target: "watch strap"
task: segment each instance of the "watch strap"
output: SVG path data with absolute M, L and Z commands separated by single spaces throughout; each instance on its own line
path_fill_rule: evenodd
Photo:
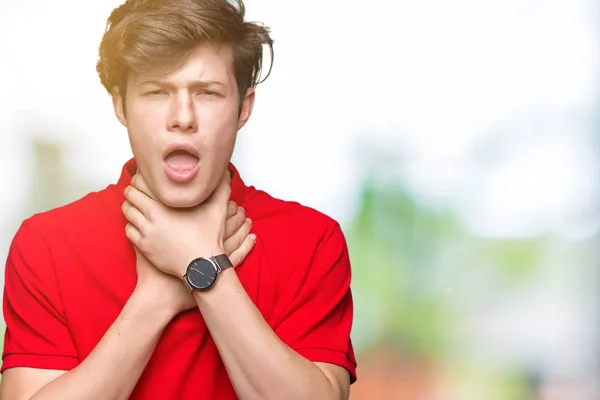
M 233 265 L 229 259 L 226 254 L 220 254 L 222 255 L 212 256 L 211 259 L 213 262 L 217 267 L 217 273 L 219 273 L 228 268 L 233 267 Z
M 187 274 L 186 273 L 183 277 L 183 280 L 186 287 L 190 293 L 193 293 L 195 289 L 194 288 L 191 284 L 188 278 Z

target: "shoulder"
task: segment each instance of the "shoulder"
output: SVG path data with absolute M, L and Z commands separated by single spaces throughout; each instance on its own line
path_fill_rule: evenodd
M 63 253 L 62 248 L 73 242 L 79 242 L 87 237 L 103 230 L 108 221 L 114 221 L 115 217 L 107 218 L 110 214 L 116 214 L 119 208 L 114 195 L 114 188 L 110 186 L 100 191 L 89 193 L 83 197 L 66 205 L 35 214 L 22 222 L 13 239 L 10 252 L 17 251 L 24 254 L 35 253 L 52 257 Z
M 309 272 L 331 268 L 345 271 L 349 275 L 350 264 L 347 255 L 346 239 L 338 221 L 320 211 L 293 201 L 287 201 L 275 198 L 263 191 L 255 190 L 244 203 L 248 216 L 252 219 L 255 232 L 263 252 L 267 254 L 279 272 L 284 271 L 306 276 Z
M 267 237 L 274 237 L 287 241 L 292 241 L 297 244 L 315 245 L 327 237 L 334 236 L 338 239 L 342 239 L 343 235 L 339 222 L 326 214 L 313 208 L 294 201 L 289 201 L 276 198 L 261 190 L 253 190 L 244 203 L 248 215 Z
M 64 229 L 78 224 L 82 224 L 106 215 L 107 210 L 114 211 L 117 203 L 113 184 L 100 191 L 91 192 L 80 198 L 67 204 L 44 212 L 38 213 L 25 220 L 24 223 L 42 230 L 53 229 Z

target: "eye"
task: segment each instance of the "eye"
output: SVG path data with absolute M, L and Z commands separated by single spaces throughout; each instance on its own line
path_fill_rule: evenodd
M 167 94 L 167 92 L 163 90 L 156 90 L 148 92 L 145 94 L 148 95 L 154 96 Z
M 202 90 L 197 92 L 197 94 L 201 95 L 205 95 L 210 96 L 218 95 L 219 94 L 215 92 L 210 90 Z

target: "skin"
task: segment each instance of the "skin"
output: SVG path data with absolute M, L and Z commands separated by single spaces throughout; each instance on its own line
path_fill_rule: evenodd
M 0 399 L 127 399 L 135 386 L 149 359 L 164 328 L 175 315 L 184 310 L 197 306 L 195 299 L 185 288 L 180 278 L 169 275 L 155 268 L 136 247 L 138 281 L 135 289 L 119 316 L 90 355 L 77 367 L 71 371 L 13 368 L 4 372 L 0 392 Z M 237 131 L 237 115 L 231 116 L 229 102 L 215 101 L 204 91 L 193 90 L 194 96 L 209 110 L 217 110 L 222 117 L 227 114 L 226 122 L 218 122 L 212 136 L 226 132 L 216 140 L 195 137 L 190 139 L 190 126 L 194 126 L 188 117 L 192 104 L 185 102 L 186 94 L 190 99 L 193 91 L 178 92 L 181 103 L 165 104 L 162 94 L 146 96 L 149 84 L 142 82 L 166 78 L 131 75 L 128 87 L 128 119 L 123 112 L 123 99 L 115 92 L 113 97 L 117 118 L 127 127 L 133 151 L 141 171 L 146 171 L 162 201 L 172 206 L 183 207 L 198 204 L 207 198 L 220 181 L 220 176 L 214 179 L 212 171 L 226 169 Z M 165 177 L 162 164 L 162 152 L 173 140 L 191 140 L 202 154 L 202 168 L 195 180 L 187 185 L 174 184 Z M 245 211 L 232 202 L 227 202 L 225 208 L 226 217 L 219 229 L 225 233 L 225 251 L 234 265 L 239 265 L 253 248 L 256 237 L 250 233 L 251 221 L 245 217 Z M 245 107 L 240 114 L 240 128 L 243 115 L 249 115 L 254 93 L 248 93 Z M 181 79 L 171 79 L 171 85 L 181 84 Z M 211 154 L 219 149 L 229 149 L 224 153 Z M 135 332 L 148 332 L 142 339 Z M 221 96 L 223 86 L 216 85 Z M 187 109 L 177 108 L 182 104 L 187 104 Z M 166 113 L 170 115 L 168 123 Z
M 314 363 L 304 358 L 279 340 L 243 288 L 234 269 L 223 270 L 212 290 L 205 292 L 186 293 L 181 277 L 191 259 L 226 253 L 242 261 L 253 247 L 255 238 L 249 232 L 250 222 L 245 220 L 234 235 L 236 243 L 228 245 L 228 211 L 237 206 L 230 204 L 230 178 L 227 168 L 238 132 L 251 116 L 255 95 L 253 88 L 248 90 L 242 100 L 238 97 L 231 49 L 227 47 L 198 47 L 182 68 L 167 76 L 129 75 L 126 100 L 115 90 L 113 100 L 116 116 L 127 128 L 131 145 L 139 170 L 125 193 L 126 200 L 122 208 L 128 222 L 126 234 L 135 247 L 137 256 L 138 284 L 121 314 L 90 356 L 73 371 L 47 371 L 19 368 L 6 371 L 0 392 L 0 398 L 21 399 L 126 399 L 134 388 L 166 324 L 181 310 L 198 307 L 217 346 L 239 399 L 347 399 L 349 392 L 349 374 L 343 367 L 325 363 Z M 165 149 L 174 143 L 185 143 L 194 147 L 199 155 L 199 173 L 189 183 L 172 182 L 165 173 L 164 160 Z M 142 340 L 136 335 L 140 331 L 149 332 Z
M 115 112 L 119 120 L 127 128 L 132 150 L 140 172 L 154 196 L 166 206 L 181 208 L 194 207 L 205 201 L 218 185 L 233 152 L 238 130 L 244 126 L 251 115 L 255 97 L 254 89 L 249 89 L 240 103 L 235 77 L 232 70 L 233 58 L 231 50 L 227 47 L 199 47 L 180 70 L 166 77 L 160 76 L 130 74 L 126 91 L 127 115 L 123 110 L 123 98 L 117 93 L 113 95 Z M 192 181 L 183 184 L 170 181 L 165 174 L 163 158 L 166 147 L 175 143 L 186 143 L 192 145 L 200 154 L 200 171 Z
M 216 284 L 208 291 L 194 291 L 194 297 L 218 349 L 238 398 L 243 400 L 272 399 L 306 400 L 311 399 L 349 399 L 350 380 L 348 372 L 342 367 L 326 363 L 314 363 L 301 356 L 278 338 L 249 297 L 239 280 L 235 270 L 227 269 L 220 274 Z M 222 230 L 218 229 L 223 218 L 223 206 L 230 195 L 229 174 L 224 174 L 218 187 L 209 200 L 201 206 L 183 211 L 168 207 L 154 199 L 149 187 L 140 175 L 126 191 L 125 214 L 130 223 L 127 233 L 129 238 L 156 268 L 171 276 L 182 276 L 186 270 L 180 260 L 191 260 L 197 255 L 221 254 L 224 250 L 217 244 L 222 242 Z M 177 232 L 186 232 L 178 237 Z
M 70 371 L 26 368 L 14 368 L 4 371 L 0 387 L 0 400 L 44 399 L 74 399 L 123 400 L 128 399 L 152 354 L 163 330 L 174 316 L 184 310 L 198 306 L 192 295 L 184 289 L 181 280 L 157 270 L 136 248 L 137 261 L 136 266 L 138 281 L 135 289 L 118 317 L 88 357 L 77 367 Z M 251 223 L 245 216 L 245 211 L 232 202 L 228 203 L 224 248 L 234 266 L 239 266 L 252 249 L 256 238 L 250 233 Z M 137 332 L 147 332 L 143 337 Z
M 140 164 L 140 173 L 125 192 L 128 204 L 124 204 L 124 213 L 130 223 L 127 230 L 128 237 L 156 268 L 175 277 L 184 276 L 188 263 L 200 255 L 206 257 L 223 253 L 223 227 L 226 205 L 231 193 L 229 175 L 226 168 L 233 150 L 237 132 L 250 118 L 255 95 L 250 88 L 243 100 L 240 114 L 237 87 L 232 69 L 232 51 L 227 47 L 199 47 L 191 56 L 185 66 L 160 85 L 143 83 L 153 77 L 141 77 L 131 81 L 133 92 L 128 86 L 127 119 L 133 151 L 140 160 L 148 160 L 147 164 Z M 195 299 L 219 350 L 239 399 L 346 399 L 349 392 L 349 374 L 344 368 L 331 364 L 310 362 L 281 342 L 248 296 L 234 271 L 225 270 L 209 292 L 194 292 Z M 171 137 L 164 133 L 165 128 L 178 140 L 184 136 L 200 151 L 201 173 L 188 185 L 179 186 L 167 183 L 157 161 Z M 137 132 L 142 123 L 145 128 L 160 126 L 166 127 L 156 132 L 156 139 L 149 140 L 145 133 L 138 141 Z M 220 83 L 209 87 L 209 94 L 197 81 Z M 123 110 L 116 102 L 117 116 Z M 212 91 L 213 87 L 219 89 L 217 96 Z M 149 119 L 153 125 L 145 125 Z M 264 368 L 255 368 L 258 363 Z

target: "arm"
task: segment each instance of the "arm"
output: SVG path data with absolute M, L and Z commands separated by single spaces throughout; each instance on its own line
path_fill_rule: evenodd
M 68 330 L 58 291 L 55 284 L 51 257 L 41 236 L 36 233 L 24 223 L 13 241 L 5 269 L 4 317 L 7 323 L 6 339 L 4 344 L 3 377 L 0 387 L 0 399 L 6 400 L 39 399 L 125 399 L 129 397 L 149 360 L 164 328 L 178 312 L 197 306 L 194 300 L 181 285 L 181 280 L 162 273 L 152 266 L 146 258 L 137 251 L 137 264 L 138 284 L 120 314 L 90 355 L 80 364 Z M 249 237 L 250 226 L 243 213 L 234 203 L 230 203 L 225 228 L 225 249 L 234 265 L 239 265 L 253 248 L 254 243 Z
M 4 314 L 6 328 L 3 356 L 3 377 L 0 387 L 0 396 L 3 400 L 48 399 L 126 399 L 134 388 L 151 355 L 163 329 L 173 316 L 178 303 L 159 300 L 161 296 L 152 296 L 157 290 L 168 289 L 186 295 L 179 288 L 180 282 L 173 278 L 155 273 L 144 257 L 137 259 L 138 285 L 118 317 L 89 356 L 81 364 L 71 337 L 56 280 L 52 256 L 43 237 L 32 227 L 33 223 L 25 222 L 15 236 L 7 259 L 5 271 Z
M 336 365 L 324 363 L 313 363 L 296 352 L 281 340 L 266 322 L 242 286 L 234 270 L 229 269 L 220 274 L 219 281 L 215 288 L 205 293 L 195 293 L 196 300 L 225 365 L 232 382 L 240 399 L 244 400 L 257 399 L 312 399 L 335 400 L 348 399 L 350 383 L 348 371 Z
M 345 239 L 338 224 L 330 223 L 321 236 L 305 247 L 313 253 L 306 253 L 301 256 L 311 264 L 296 269 L 286 268 L 285 277 L 287 290 L 282 289 L 278 299 L 280 312 L 274 315 L 273 328 L 267 323 L 240 283 L 236 271 L 228 268 L 221 273 L 215 286 L 208 291 L 194 293 L 196 300 L 226 367 L 230 378 L 240 399 L 348 399 L 350 384 L 355 378 L 355 360 L 350 340 L 353 310 L 350 286 L 351 272 L 349 257 Z M 288 240 L 297 240 L 293 235 Z M 298 235 L 306 233 L 301 230 Z
M 296 271 L 289 269 L 290 273 L 297 273 L 294 298 L 286 300 L 286 314 L 281 317 L 274 331 L 266 322 L 243 288 L 235 272 L 230 269 L 223 271 L 215 286 L 206 292 L 193 294 L 227 370 L 238 397 L 243 400 L 266 399 L 321 399 L 325 400 L 348 399 L 351 372 L 353 379 L 355 363 L 349 339 L 352 320 L 352 302 L 350 290 L 350 265 L 345 241 L 339 225 L 331 223 L 313 247 L 305 246 L 312 254 L 310 265 L 304 265 Z M 179 278 L 184 275 L 188 264 L 199 255 L 215 255 L 224 253 L 221 238 L 225 207 L 230 195 L 229 174 L 225 173 L 221 182 L 209 199 L 199 207 L 184 210 L 172 209 L 154 200 L 141 176 L 133 177 L 132 184 L 125 193 L 131 207 L 126 216 L 133 227 L 127 235 L 135 245 L 159 270 Z
M 162 331 L 173 316 L 168 312 L 157 312 L 149 298 L 140 291 L 132 295 L 116 320 L 89 356 L 79 365 L 69 372 L 27 368 L 12 368 L 5 371 L 0 389 L 0 398 L 13 400 L 76 399 L 86 399 L 111 400 L 128 399 L 154 350 Z M 144 335 L 138 334 L 145 331 Z

